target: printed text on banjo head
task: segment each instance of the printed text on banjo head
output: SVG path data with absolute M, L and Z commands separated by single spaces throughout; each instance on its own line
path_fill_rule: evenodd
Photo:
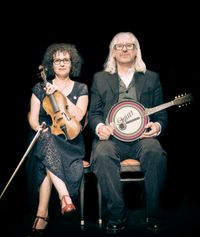
M 149 117 L 145 115 L 145 108 L 139 103 L 135 101 L 131 100 L 125 100 L 127 101 L 122 101 L 114 105 L 109 112 L 108 116 L 107 117 L 107 123 L 110 124 L 110 123 L 114 124 L 115 129 L 114 130 L 114 137 L 122 141 L 127 141 L 125 142 L 133 141 L 139 138 L 141 135 L 145 130 L 145 126 L 148 122 L 149 121 Z

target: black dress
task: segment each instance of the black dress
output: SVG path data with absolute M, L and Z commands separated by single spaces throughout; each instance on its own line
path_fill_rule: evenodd
M 83 169 L 82 160 L 85 155 L 85 146 L 81 132 L 75 139 L 71 140 L 66 140 L 63 135 L 57 135 L 51 134 L 50 129 L 48 131 L 41 134 L 35 144 L 28 156 L 26 166 L 27 175 L 28 187 L 30 194 L 30 201 L 36 205 L 39 197 L 39 188 L 44 179 L 46 175 L 46 168 L 62 180 L 66 185 L 70 195 L 72 199 L 76 199 L 79 193 L 79 189 L 81 180 L 83 173 Z M 84 95 L 88 95 L 88 89 L 86 84 L 78 82 L 75 82 L 72 90 L 68 97 L 75 105 L 80 96 Z M 41 103 L 46 95 L 44 89 L 44 83 L 39 81 L 32 89 L 32 91 L 41 102 Z M 44 120 L 48 126 L 52 124 L 51 118 L 41 106 L 39 119 L 41 124 Z M 36 132 L 31 131 L 30 137 L 30 141 L 31 141 Z

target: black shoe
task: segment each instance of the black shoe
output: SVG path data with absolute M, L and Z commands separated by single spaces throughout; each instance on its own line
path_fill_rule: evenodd
M 147 221 L 147 227 L 148 231 L 153 232 L 151 233 L 157 234 L 161 232 L 161 226 L 159 220 L 155 218 L 148 218 Z
M 49 218 L 47 217 L 36 216 L 33 227 L 32 228 L 32 232 L 27 236 L 30 237 L 38 237 L 43 236 L 46 229 L 47 223 L 48 225 Z M 38 229 L 36 228 L 38 223 L 39 219 L 42 219 L 45 223 L 46 221 L 45 226 L 45 228 L 43 229 Z
M 119 232 L 120 231 L 124 230 L 125 228 L 125 223 L 114 224 L 108 223 L 106 228 L 106 232 L 108 233 L 115 234 Z

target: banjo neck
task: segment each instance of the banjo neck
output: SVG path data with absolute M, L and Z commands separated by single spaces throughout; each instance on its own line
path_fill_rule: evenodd
M 175 98 L 175 99 L 169 102 L 156 106 L 152 108 L 146 108 L 144 112 L 144 115 L 147 116 L 162 110 L 172 106 L 177 105 L 178 105 L 180 108 L 182 104 L 185 104 L 191 102 L 193 99 L 193 97 L 191 93 L 187 94 L 183 95 L 183 94 L 176 97 Z
M 155 106 L 157 107 L 150 108 L 146 108 L 144 113 L 145 115 L 146 116 L 150 115 L 154 113 L 158 112 L 167 108 L 175 105 L 174 102 L 175 101 L 171 101 L 166 103 L 165 103 L 161 105 Z

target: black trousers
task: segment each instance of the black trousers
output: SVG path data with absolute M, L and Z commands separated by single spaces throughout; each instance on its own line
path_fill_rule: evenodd
M 101 188 L 103 197 L 106 203 L 107 208 L 108 212 L 109 223 L 120 223 L 124 218 L 126 214 L 124 202 L 122 192 L 122 185 L 120 181 L 120 161 L 129 158 L 134 157 L 134 159 L 139 160 L 141 164 L 142 169 L 145 175 L 145 187 L 146 207 L 147 217 L 156 217 L 160 214 L 159 205 L 160 194 L 165 182 L 167 167 L 166 153 L 163 149 L 159 141 L 155 138 L 148 138 L 142 139 L 132 142 L 124 142 L 120 141 L 113 137 L 106 141 L 97 141 L 94 145 L 92 151 L 92 164 L 94 172 L 95 173 Z

